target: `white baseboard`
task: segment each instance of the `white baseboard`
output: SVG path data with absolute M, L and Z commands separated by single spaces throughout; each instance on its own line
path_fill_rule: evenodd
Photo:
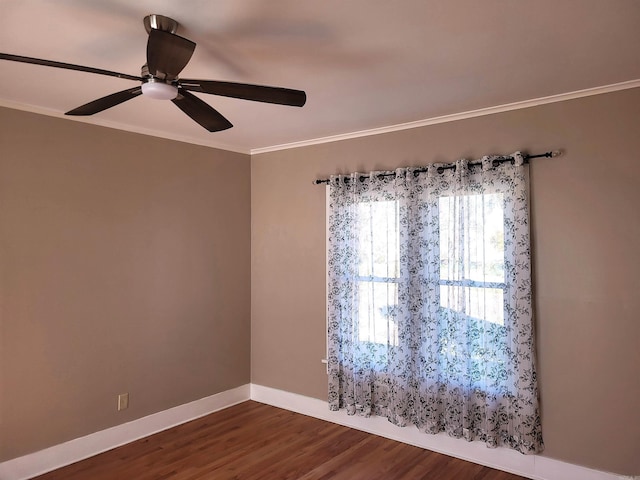
M 213 395 L 104 430 L 97 432 L 30 454 L 0 463 L 0 480 L 24 480 L 59 468 L 178 425 L 187 422 L 250 399 L 250 385 L 249 384 Z
M 357 415 L 349 416 L 345 411 L 333 412 L 329 410 L 327 402 L 313 398 L 258 385 L 251 384 L 251 399 L 263 403 L 346 426 L 472 462 L 537 480 L 618 480 L 635 478 L 595 470 L 539 455 L 523 455 L 513 450 L 505 448 L 490 449 L 480 442 L 470 442 L 450 437 L 443 433 L 436 435 L 423 434 L 414 427 L 399 428 L 381 417 L 365 418 Z
M 539 455 L 523 455 L 506 448 L 489 449 L 482 442 L 468 442 L 450 437 L 445 434 L 431 435 L 421 433 L 414 427 L 399 428 L 380 417 L 365 418 L 358 416 L 348 416 L 344 411 L 336 412 L 329 411 L 327 402 L 280 390 L 253 384 L 242 386 L 160 412 L 48 448 L 37 452 L 0 463 L 0 480 L 25 480 L 76 462 L 114 448 L 245 401 L 249 399 L 360 430 L 451 456 L 537 480 L 626 480 L 638 479 L 590 469 Z

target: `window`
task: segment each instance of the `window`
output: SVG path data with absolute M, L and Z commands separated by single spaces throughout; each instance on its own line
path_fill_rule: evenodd
M 397 324 L 395 320 L 395 310 L 397 306 L 399 271 L 398 207 L 397 201 L 367 201 L 358 204 L 359 248 L 359 261 L 357 277 L 359 306 L 358 307 L 358 337 L 360 341 L 381 344 L 397 345 L 398 339 Z
M 437 229 L 434 233 L 438 270 L 435 280 L 439 308 L 437 316 L 440 330 L 437 340 L 439 346 L 437 362 L 442 365 L 463 361 L 469 368 L 462 370 L 451 370 L 446 382 L 451 386 L 464 386 L 482 394 L 502 392 L 511 395 L 516 393 L 513 387 L 506 388 L 499 382 L 487 382 L 488 371 L 500 372 L 508 367 L 508 360 L 504 354 L 507 332 L 504 326 L 505 271 L 504 234 L 505 223 L 503 207 L 504 197 L 502 193 L 447 195 L 437 198 L 434 214 L 437 218 Z M 379 375 L 386 371 L 388 364 L 394 358 L 390 355 L 399 343 L 398 293 L 400 277 L 400 201 L 386 200 L 373 201 L 368 199 L 357 204 L 357 212 L 359 265 L 356 278 L 358 303 L 357 314 L 358 340 L 372 360 Z M 461 337 L 459 331 L 462 325 L 470 334 Z M 426 208 L 423 203 L 418 210 Z
M 502 205 L 503 194 L 448 196 L 439 198 L 438 207 L 439 229 L 439 299 L 442 308 L 461 313 L 476 321 L 485 321 L 504 326 L 504 222 Z M 399 247 L 398 202 L 387 200 L 362 202 L 358 204 L 359 246 L 358 290 L 359 308 L 358 323 L 359 341 L 397 345 L 398 331 L 395 316 L 398 298 L 399 264 Z M 469 238 L 469 248 L 458 258 L 457 244 L 461 235 Z M 465 217 L 456 228 L 456 211 L 464 208 Z
M 504 291 L 505 287 L 504 264 L 504 234 L 503 195 L 498 192 L 480 195 L 445 196 L 439 199 L 440 306 L 462 313 L 474 319 L 504 325 Z M 461 243 L 460 237 L 467 237 L 468 241 Z M 467 247 L 460 250 L 461 244 Z
M 430 433 L 446 430 L 456 436 L 482 439 L 490 445 L 508 445 L 524 452 L 538 452 L 542 447 L 538 410 L 532 330 L 530 262 L 526 178 L 521 156 L 515 155 L 515 165 L 494 166 L 491 158 L 483 159 L 482 168 L 471 170 L 465 161 L 458 162 L 455 169 L 399 169 L 394 172 L 331 178 L 328 214 L 328 362 L 330 410 L 346 408 L 348 413 L 384 415 L 395 424 L 413 423 Z

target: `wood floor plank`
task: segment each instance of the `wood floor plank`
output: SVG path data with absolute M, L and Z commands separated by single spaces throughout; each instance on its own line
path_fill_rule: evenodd
M 148 480 L 200 480 L 204 479 L 227 480 L 430 480 L 524 480 L 524 478 L 332 423 L 251 401 L 240 404 L 134 442 L 38 477 L 37 480 L 104 480 L 125 479 Z

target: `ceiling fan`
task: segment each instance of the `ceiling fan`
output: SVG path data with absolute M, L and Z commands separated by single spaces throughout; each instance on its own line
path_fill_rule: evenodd
M 10 54 L 0 53 L 0 59 L 79 71 L 121 78 L 141 82 L 138 86 L 108 95 L 66 112 L 66 115 L 86 116 L 95 114 L 141 95 L 156 99 L 170 100 L 187 115 L 210 132 L 221 131 L 233 126 L 222 114 L 190 92 L 198 92 L 260 102 L 302 107 L 306 101 L 305 91 L 276 87 L 210 80 L 183 79 L 178 77 L 189 61 L 196 47 L 195 43 L 176 34 L 179 23 L 168 17 L 153 14 L 144 17 L 144 25 L 149 35 L 147 45 L 147 61 L 142 67 L 141 75 L 137 76 L 84 66 Z

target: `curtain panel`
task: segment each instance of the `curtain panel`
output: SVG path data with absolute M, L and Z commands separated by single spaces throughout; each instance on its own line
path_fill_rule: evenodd
M 483 157 L 481 166 L 470 168 L 466 160 L 457 161 L 454 169 L 438 169 L 445 165 L 433 164 L 423 174 L 412 168 L 398 168 L 393 175 L 379 175 L 384 172 L 332 176 L 329 183 L 328 308 L 328 344 L 329 406 L 331 410 L 345 409 L 350 414 L 383 416 L 398 426 L 416 425 L 421 431 L 434 434 L 443 431 L 454 437 L 484 441 L 489 447 L 506 446 L 531 455 L 543 450 L 536 378 L 531 283 L 527 179 L 522 155 L 517 151 L 513 161 L 494 166 L 492 156 Z

